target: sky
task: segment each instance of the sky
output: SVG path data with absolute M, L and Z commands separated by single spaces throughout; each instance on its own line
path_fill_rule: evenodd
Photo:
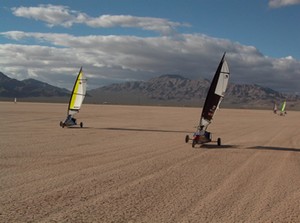
M 71 90 L 81 66 L 88 79 L 88 88 L 92 89 L 114 83 L 120 83 L 128 81 L 144 81 L 166 74 L 178 74 L 191 79 L 205 78 L 211 80 L 224 52 L 231 72 L 230 82 L 241 84 L 256 84 L 282 92 L 300 93 L 300 0 L 152 0 L 89 0 L 81 1 L 59 0 L 48 1 L 36 0 L 0 0 L 0 71 L 12 78 L 20 80 L 31 78 Z

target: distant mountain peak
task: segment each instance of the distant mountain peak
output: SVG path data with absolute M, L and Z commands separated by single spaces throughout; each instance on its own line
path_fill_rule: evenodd
M 45 85 L 50 86 L 52 85 L 47 84 L 49 83 L 44 82 L 31 78 L 28 79 L 26 79 L 22 81 L 22 82 L 26 84 L 40 85 L 47 86 Z
M 1 72 L 0 73 L 0 81 L 10 80 L 10 78 Z
M 2 73 L 0 71 L 0 97 L 9 97 L 7 98 L 15 97 L 19 97 L 23 98 L 30 97 L 54 97 L 69 96 L 70 92 L 68 90 L 59 88 L 48 84 L 48 83 L 43 82 L 33 79 L 32 78 L 21 81 L 14 79 L 10 78 Z

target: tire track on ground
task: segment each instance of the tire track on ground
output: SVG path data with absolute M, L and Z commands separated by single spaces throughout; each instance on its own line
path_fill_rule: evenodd
M 121 177 L 117 174 L 121 171 L 119 170 L 127 167 L 130 169 L 135 166 L 139 166 L 140 164 L 145 162 L 150 163 L 159 157 L 165 156 L 171 152 L 181 151 L 181 148 L 175 149 L 173 148 L 163 152 L 156 153 L 156 155 L 145 159 L 145 155 L 141 155 L 137 162 L 128 161 L 127 163 L 123 165 L 113 166 L 106 171 L 97 176 L 93 175 L 84 178 L 79 181 L 70 182 L 61 186 L 55 187 L 54 186 L 52 190 L 46 189 L 47 193 L 44 193 L 45 189 L 43 189 L 39 192 L 37 192 L 32 196 L 23 200 L 18 200 L 18 204 L 21 206 L 26 206 L 26 203 L 35 206 L 41 206 L 32 204 L 36 203 L 39 198 L 44 197 L 45 200 L 50 200 L 54 199 L 61 200 L 62 197 L 67 196 L 67 199 L 72 198 L 72 204 L 74 199 L 79 199 L 78 202 L 81 203 L 83 198 L 78 198 L 78 194 L 86 193 L 86 189 L 81 189 L 89 185 L 91 186 L 100 184 L 104 186 L 104 190 L 101 190 L 95 194 L 87 195 L 83 200 L 87 200 L 99 194 L 105 193 L 105 190 L 111 190 L 111 187 L 117 187 L 124 184 L 126 185 L 131 183 L 126 181 L 126 177 Z M 10 209 L 8 204 L 5 205 L 7 212 L 13 212 L 16 203 L 12 203 Z M 32 182 L 32 184 L 37 186 L 37 188 L 43 188 L 43 184 L 48 183 L 41 180 L 41 185 L 39 186 L 36 182 Z M 139 182 L 139 174 L 134 174 L 133 181 Z M 152 166 L 147 169 L 145 174 L 152 172 L 153 167 Z M 159 167 L 159 171 L 163 170 L 166 167 L 163 165 Z M 58 176 L 62 179 L 61 182 L 65 181 L 65 176 Z M 81 173 L 77 172 L 73 172 L 75 176 Z M 91 172 L 91 169 L 86 170 L 83 172 Z M 19 190 L 21 195 L 26 192 Z M 126 169 L 122 171 L 126 174 Z M 67 190 L 67 195 L 63 194 Z M 157 163 L 163 164 L 163 162 L 159 162 Z M 124 160 L 124 157 L 119 160 Z M 13 192 L 17 189 L 13 189 L 12 192 Z M 92 168 L 92 169 L 96 169 L 97 167 Z M 60 181 L 59 179 L 54 181 Z M 69 190 L 71 186 L 72 190 Z M 5 194 L 7 195 L 7 190 Z M 59 206 L 62 204 L 58 204 Z M 76 183 L 76 185 L 73 184 Z
M 162 151 L 153 150 L 145 151 L 142 153 L 137 154 L 133 154 L 132 147 L 138 148 L 139 142 L 134 143 L 129 145 L 124 146 L 116 143 L 111 146 L 117 148 L 115 149 L 107 148 L 100 151 L 95 152 L 95 150 L 99 150 L 97 147 L 91 151 L 83 153 L 77 153 L 77 154 L 72 151 L 70 155 L 68 155 L 65 153 L 62 154 L 60 153 L 55 156 L 59 157 L 63 156 L 61 160 L 55 161 L 51 161 L 51 163 L 41 163 L 38 166 L 36 163 L 39 159 L 43 161 L 45 156 L 52 157 L 53 155 L 48 155 L 46 151 L 45 154 L 43 151 L 39 152 L 39 157 L 34 157 L 35 166 L 34 166 L 37 172 L 38 174 L 42 169 L 47 170 L 51 169 L 55 166 L 61 166 L 62 164 L 67 167 L 67 166 L 71 166 L 67 162 L 76 162 L 80 161 L 84 163 L 84 160 L 87 159 L 93 158 L 97 159 L 97 156 L 102 157 L 102 161 L 101 165 L 109 163 L 112 163 L 109 158 L 109 161 L 103 162 L 104 159 L 103 157 L 106 155 L 105 159 L 108 160 L 109 157 L 116 157 L 113 162 L 124 161 L 127 159 L 139 158 L 140 157 L 147 156 L 152 153 L 154 154 L 158 153 L 158 155 L 163 154 L 168 151 L 172 151 L 172 149 L 166 151 Z M 13 177 L 21 178 L 27 171 L 28 173 L 28 168 L 22 168 L 22 171 Z M 128 152 L 127 157 L 121 156 L 123 157 L 118 157 L 118 155 L 121 151 L 123 153 L 127 151 L 131 151 L 130 153 Z M 77 147 L 76 148 L 77 151 L 85 150 L 84 149 L 87 145 L 85 144 Z M 46 175 L 41 178 L 39 177 L 40 180 L 46 179 L 52 176 Z M 155 146 L 154 142 L 146 146 L 150 147 L 150 148 Z M 62 165 L 61 169 L 65 172 L 66 170 Z M 23 152 L 21 157 L 19 153 L 20 158 L 24 158 Z M 1 181 L 6 181 L 4 176 Z M 65 174 L 73 173 L 71 171 Z M 12 185 L 16 185 L 15 181 Z M 29 152 L 24 153 L 29 155 Z M 85 168 L 86 171 L 90 168 Z M 35 170 L 31 169 L 31 172 Z M 6 157 L 9 158 L 14 158 L 12 157 Z M 29 162 L 30 168 L 31 166 Z M 72 146 L 69 147 L 72 148 Z
M 184 212 L 180 216 L 176 216 L 176 220 L 180 222 L 189 222 L 192 220 L 190 219 L 195 219 L 195 215 L 205 207 L 206 207 L 206 204 L 211 202 L 212 200 L 216 200 L 217 196 L 222 196 L 223 192 L 226 191 L 226 188 L 231 188 L 231 190 L 233 190 L 232 185 L 237 186 L 232 183 L 233 182 L 238 181 L 239 176 L 243 175 L 243 173 L 257 158 L 259 154 L 259 152 L 255 152 L 240 166 L 233 171 L 228 177 L 217 185 L 216 188 L 203 196 L 200 201 L 192 203 L 189 207 L 186 208 Z M 197 221 L 201 222 L 202 221 L 207 221 L 206 217 L 202 215 L 197 218 Z
M 116 196 L 118 197 L 130 190 L 130 188 L 138 187 L 139 185 L 144 184 L 148 181 L 154 181 L 169 172 L 181 166 L 194 160 L 195 159 L 199 159 L 199 156 L 205 156 L 209 151 L 204 151 L 196 157 L 194 153 L 186 157 L 181 160 L 176 162 L 172 162 L 168 165 L 162 166 L 154 171 L 153 167 L 150 167 L 148 171 L 144 172 L 138 176 L 131 174 L 137 176 L 129 181 L 125 182 L 120 182 L 108 191 L 106 193 L 100 192 L 91 194 L 86 196 L 83 201 L 79 202 L 81 204 L 74 207 L 71 205 L 67 205 L 64 209 L 64 215 L 70 215 L 67 213 L 72 212 L 71 216 L 75 215 L 84 211 L 87 211 L 86 208 L 91 209 L 93 206 L 95 210 L 99 209 L 99 203 L 105 203 L 105 201 L 117 199 Z M 63 221 L 67 219 L 60 219 L 61 214 L 61 210 L 57 211 L 59 212 L 54 212 L 44 219 L 41 220 L 45 222 L 50 220 Z
M 284 196 L 284 194 L 280 195 L 279 193 L 277 196 L 277 191 L 276 186 L 280 180 L 282 173 L 283 173 L 286 166 L 286 163 L 290 155 L 290 153 L 288 152 L 284 152 L 284 156 L 281 157 L 279 161 L 276 161 L 268 171 L 264 174 L 265 176 L 264 182 L 265 182 L 262 188 L 257 188 L 261 190 L 255 192 L 259 194 L 259 195 L 256 200 L 255 208 L 248 214 L 247 222 L 255 219 L 259 222 L 263 216 L 268 212 L 269 212 L 273 205 L 277 203 L 278 201 L 277 202 L 278 197 Z
M 85 181 L 90 178 L 94 178 L 94 176 L 91 176 L 78 181 L 75 176 L 81 175 L 79 176 L 85 175 L 90 172 L 93 173 L 100 167 L 104 167 L 108 168 L 106 170 L 101 172 L 104 174 L 110 171 L 115 168 L 116 163 L 122 162 L 124 164 L 117 165 L 118 168 L 125 168 L 134 164 L 138 164 L 142 162 L 150 156 L 152 160 L 154 159 L 168 153 L 175 151 L 173 147 L 172 149 L 162 151 L 160 150 L 153 150 L 139 154 L 135 155 L 131 155 L 127 157 L 120 157 L 112 161 L 110 159 L 106 159 L 109 160 L 98 165 L 94 165 L 94 164 L 89 167 L 79 171 L 77 170 L 68 172 L 66 173 L 54 176 L 44 175 L 40 176 L 40 168 L 37 174 L 38 179 L 26 183 L 20 182 L 20 185 L 15 186 L 11 187 L 11 186 L 7 189 L 2 189 L 0 193 L 7 194 L 11 191 L 17 190 L 20 194 L 23 193 L 20 189 L 29 186 L 27 185 L 35 184 L 39 182 L 42 182 L 47 179 L 47 180 L 51 181 L 51 179 L 63 179 L 60 181 L 66 181 L 66 176 L 75 179 L 66 186 L 73 184 L 74 182 L 79 183 Z M 25 176 L 27 172 L 23 172 L 19 174 L 14 176 L 14 178 L 20 178 L 17 176 Z M 131 145 L 126 149 L 131 151 Z M 42 189 L 40 192 L 44 191 L 43 187 L 38 187 Z M 122 149 L 113 152 L 119 152 L 120 150 L 125 151 Z M 35 194 L 38 195 L 39 191 L 36 191 Z M 6 181 L 2 176 L 1 180 Z M 61 162 L 56 165 L 61 166 Z M 79 160 L 73 159 L 74 162 Z M 103 155 L 101 152 L 99 156 Z M 89 155 L 88 157 L 83 157 L 89 159 Z M 93 157 L 97 158 L 94 154 Z M 181 148 L 177 149 L 181 151 Z M 111 156 L 115 156 L 113 153 Z M 67 163 L 66 166 L 70 166 Z M 50 169 L 48 167 L 44 169 Z M 105 167 L 109 165 L 110 167 Z M 81 160 L 83 159 L 78 158 Z M 32 175 L 33 173 L 29 174 Z

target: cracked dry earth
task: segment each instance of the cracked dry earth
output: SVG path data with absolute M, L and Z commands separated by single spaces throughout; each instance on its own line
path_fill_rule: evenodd
M 223 146 L 219 147 L 214 143 L 192 148 L 191 143 L 185 144 L 184 139 L 186 134 L 192 133 L 199 120 L 200 108 L 132 106 L 96 105 L 85 104 L 77 116 L 78 122 L 84 121 L 84 128 L 61 128 L 58 123 L 65 118 L 67 104 L 17 103 L 0 102 L 0 222 L 300 222 L 300 112 L 291 111 L 283 117 L 266 110 L 224 109 L 217 111 L 214 121 L 209 127 L 214 137 L 221 137 Z

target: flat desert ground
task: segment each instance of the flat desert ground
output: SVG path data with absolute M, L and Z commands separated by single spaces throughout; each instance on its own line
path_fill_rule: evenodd
M 66 117 L 67 104 L 17 103 L 0 102 L 0 222 L 300 222 L 300 112 L 291 111 L 285 116 L 274 115 L 271 110 L 219 109 L 209 129 L 215 138 L 222 137 L 222 146 L 218 147 L 213 143 L 193 148 L 184 142 L 185 135 L 193 132 L 199 120 L 201 108 L 167 107 L 101 105 L 84 104 L 76 120 L 85 122 L 83 128 L 61 128 L 58 123 Z

